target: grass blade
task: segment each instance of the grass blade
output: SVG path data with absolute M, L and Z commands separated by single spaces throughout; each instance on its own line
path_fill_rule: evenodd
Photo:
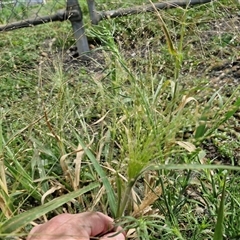
M 35 219 L 59 207 L 74 198 L 78 197 L 83 194 L 95 188 L 100 186 L 100 184 L 98 183 L 93 183 L 79 190 L 72 192 L 60 197 L 56 198 L 53 200 L 43 205 L 34 208 L 30 210 L 19 215 L 15 216 L 10 219 L 6 221 L 1 225 L 0 226 L 1 230 L 1 234 L 9 234 L 14 232 L 20 228 L 24 226 Z
M 83 148 L 86 154 L 92 163 L 96 171 L 101 179 L 106 190 L 110 208 L 113 215 L 115 218 L 117 211 L 117 202 L 115 194 L 111 185 L 106 174 L 103 170 L 99 163 L 96 159 L 94 155 L 92 153 L 86 146 L 82 140 L 78 137 L 78 140 L 81 145 Z
M 143 169 L 139 176 L 143 174 L 145 172 L 153 170 L 195 170 L 218 169 L 237 171 L 240 171 L 240 167 L 238 166 L 225 165 L 211 164 L 168 164 L 164 165 L 157 165 L 159 166 L 154 165 L 150 165 Z
M 204 136 L 205 138 L 211 135 L 220 125 L 224 123 L 228 120 L 239 110 L 240 106 L 240 98 L 238 98 L 235 102 L 230 108 L 224 115 L 225 116 L 221 117 L 219 115 L 219 120 L 214 124 L 212 128 L 205 132 L 205 136 Z M 222 108 L 226 108 L 225 106 Z
M 224 210 L 225 194 L 226 178 L 226 174 L 225 176 L 224 183 L 222 193 L 220 205 L 218 210 L 218 214 L 217 221 L 215 227 L 214 235 L 213 240 L 222 240 L 223 238 L 223 233 L 224 227 L 223 229 L 224 215 Z

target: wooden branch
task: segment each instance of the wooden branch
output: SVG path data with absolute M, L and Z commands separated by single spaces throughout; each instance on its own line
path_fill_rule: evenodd
M 130 8 L 121 9 L 106 11 L 99 12 L 94 9 L 95 13 L 96 14 L 91 14 L 91 20 L 93 24 L 97 24 L 102 20 L 110 18 L 114 18 L 119 17 L 136 14 L 147 12 L 154 12 L 156 7 L 156 9 L 167 9 L 181 7 L 185 7 L 200 4 L 208 3 L 214 1 L 212 0 L 189 0 L 191 1 L 184 0 L 175 1 L 177 0 L 170 0 L 172 1 L 165 2 L 155 3 L 153 7 L 152 4 L 145 5 L 132 7 Z M 96 6 L 92 3 L 91 8 L 95 7 Z M 93 12 L 93 9 L 91 9 L 91 12 Z M 88 1 L 91 2 L 93 1 Z
M 57 21 L 62 21 L 67 20 L 71 17 L 79 17 L 79 12 L 72 10 L 73 11 L 59 10 L 53 15 L 43 17 L 39 17 L 32 19 L 28 19 L 16 22 L 11 23 L 6 25 L 0 25 L 0 31 L 9 31 L 17 29 L 26 27 L 30 27 L 45 23 Z M 154 12 L 154 8 L 151 4 L 147 5 L 137 6 L 130 8 L 113 10 L 107 11 L 97 12 L 95 8 L 94 0 L 88 0 L 89 7 L 91 15 L 91 20 L 93 24 L 98 24 L 102 20 L 110 18 L 114 18 L 124 16 L 142 13 L 147 12 Z M 207 3 L 214 0 L 194 0 L 186 1 L 182 0 L 178 1 L 173 0 L 173 1 L 164 2 L 156 3 L 154 4 L 157 9 L 165 9 L 190 6 L 198 4 L 202 4 Z
M 21 28 L 28 27 L 33 27 L 33 26 L 45 23 L 57 21 L 61 21 L 68 20 L 71 16 L 75 16 L 79 15 L 79 13 L 75 11 L 69 11 L 69 12 L 65 10 L 60 10 L 56 12 L 56 14 L 48 16 L 43 17 L 39 17 L 32 19 L 28 19 L 16 22 L 11 23 L 6 25 L 0 25 L 0 31 L 9 31 Z

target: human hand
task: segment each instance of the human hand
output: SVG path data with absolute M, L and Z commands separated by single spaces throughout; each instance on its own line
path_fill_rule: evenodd
M 99 212 L 83 212 L 85 213 L 73 214 L 61 214 L 53 218 L 47 222 L 43 224 L 37 226 L 32 229 L 26 240 L 58 240 L 62 239 L 67 240 L 88 240 L 92 239 L 109 240 L 125 240 L 125 237 L 121 230 L 121 226 L 116 229 L 114 227 L 113 219 Z

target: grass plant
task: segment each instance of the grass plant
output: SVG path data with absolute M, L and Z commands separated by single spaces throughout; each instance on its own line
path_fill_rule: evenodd
M 0 151 L 0 238 L 5 239 L 17 237 L 24 238 L 30 230 L 32 221 L 37 220 L 41 222 L 63 212 L 102 211 L 115 219 L 116 225 L 121 225 L 126 231 L 129 239 L 237 239 L 240 234 L 239 215 L 239 157 L 238 153 L 240 140 L 236 122 L 239 116 L 240 90 L 238 86 L 231 92 L 225 92 L 224 87 L 214 88 L 203 70 L 215 67 L 216 59 L 220 62 L 227 60 L 235 64 L 239 61 L 236 55 L 229 55 L 228 51 L 238 51 L 240 46 L 225 37 L 229 29 L 234 29 L 232 39 L 239 39 L 239 31 L 229 23 L 224 26 L 224 34 L 211 35 L 217 25 L 212 26 L 212 22 L 226 20 L 230 10 L 234 15 L 240 11 L 236 2 L 222 1 L 184 9 L 180 8 L 104 21 L 97 26 L 92 26 L 86 21 L 87 36 L 99 43 L 93 51 L 93 61 L 88 65 L 78 61 L 77 66 L 69 60 L 68 55 L 73 43 L 70 24 L 51 23 L 30 29 L 22 29 L 0 35 L 2 43 L 1 52 Z M 111 4 L 111 9 L 134 4 L 141 4 L 145 1 L 137 0 L 128 5 L 124 0 Z M 100 10 L 109 9 L 105 2 L 99 0 L 98 6 Z M 224 47 L 215 44 L 224 37 Z M 209 33 L 207 41 L 202 33 Z

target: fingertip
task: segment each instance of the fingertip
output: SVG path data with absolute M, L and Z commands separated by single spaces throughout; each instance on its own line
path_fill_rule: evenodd
M 35 233 L 41 228 L 42 224 L 40 224 L 38 225 L 33 227 L 27 237 L 26 240 L 31 240 L 32 236 L 34 236 Z

